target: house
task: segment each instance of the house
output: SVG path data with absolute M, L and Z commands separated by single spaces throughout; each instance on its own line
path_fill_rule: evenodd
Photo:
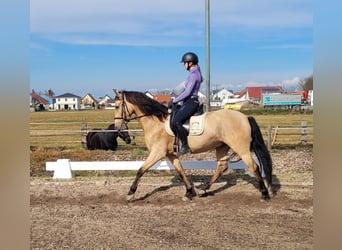
M 48 92 L 42 95 L 41 96 L 49 102 L 49 109 L 50 109 L 54 110 L 55 108 L 56 97 L 55 96 L 50 94 Z
M 89 93 L 87 94 L 83 97 L 82 96 L 81 103 L 81 108 L 84 109 L 94 109 L 98 107 L 98 101 Z
M 113 98 L 109 99 L 108 99 L 106 104 L 104 108 L 105 109 L 115 109 L 115 99 L 111 99 Z
M 167 94 L 160 94 L 152 95 L 150 92 L 146 91 L 145 94 L 152 99 L 153 99 L 166 106 L 168 106 L 168 105 L 171 100 L 171 96 Z
M 156 95 L 155 96 L 154 94 L 153 99 L 166 106 L 169 105 L 167 104 L 171 101 L 171 97 L 170 95 L 166 95 L 158 94 Z
M 30 107 L 35 111 L 41 111 L 49 109 L 50 105 L 50 101 L 44 98 L 40 95 L 36 93 L 30 93 Z
M 234 98 L 238 98 L 241 100 L 245 99 L 243 100 L 249 101 L 256 104 L 260 104 L 261 102 L 262 94 L 271 93 L 284 93 L 284 89 L 280 86 L 258 86 L 256 87 L 247 87 L 243 90 L 240 92 L 235 94 Z
M 224 99 L 226 99 L 234 96 L 233 92 L 228 90 L 224 88 L 219 90 L 214 90 L 213 93 L 212 100 L 215 101 L 220 101 L 220 102 Z
M 81 97 L 70 93 L 66 93 L 58 96 L 56 96 L 56 110 L 79 110 L 81 107 Z
M 198 97 L 200 104 L 205 104 L 207 102 L 207 98 L 206 97 L 203 93 L 199 92 L 198 93 Z
M 113 103 L 113 98 L 112 98 L 108 95 L 103 96 L 105 97 L 100 97 L 100 100 L 98 102 L 98 107 L 104 109 L 106 108 L 110 108 L 114 102 Z

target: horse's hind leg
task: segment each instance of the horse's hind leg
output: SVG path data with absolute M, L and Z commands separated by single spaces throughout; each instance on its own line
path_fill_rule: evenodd
M 216 149 L 217 167 L 215 172 L 210 179 L 210 180 L 196 187 L 204 191 L 208 190 L 212 185 L 212 184 L 216 182 L 228 168 L 227 162 L 228 160 L 228 154 L 229 148 L 227 145 L 223 144 L 223 145 L 217 148 Z
M 265 200 L 269 200 L 270 198 L 268 190 L 266 187 L 260 172 L 250 152 L 247 153 L 242 155 L 240 155 L 242 159 L 248 167 L 250 171 L 251 172 L 253 173 L 259 186 L 259 189 L 262 194 L 262 199 Z

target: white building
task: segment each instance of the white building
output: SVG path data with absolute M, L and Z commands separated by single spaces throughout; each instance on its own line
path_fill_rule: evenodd
M 106 94 L 104 97 L 100 97 L 99 100 L 98 104 L 99 108 L 106 109 L 111 109 L 113 108 L 114 100 L 114 99 L 110 97 L 110 96 Z
M 102 106 L 100 105 L 106 106 L 106 105 L 109 100 L 113 100 L 112 99 L 109 95 L 105 95 L 104 97 L 100 97 L 100 99 L 98 103 L 100 106 Z
M 232 97 L 235 95 L 232 92 L 224 88 L 220 90 L 215 90 L 213 94 L 212 100 L 215 101 L 223 101 L 221 100 L 226 99 L 230 97 Z
M 70 93 L 66 93 L 58 96 L 56 96 L 56 110 L 79 110 L 81 106 L 81 97 Z

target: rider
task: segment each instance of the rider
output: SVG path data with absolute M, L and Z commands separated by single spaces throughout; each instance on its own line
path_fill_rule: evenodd
M 187 132 L 183 127 L 183 123 L 195 112 L 199 105 L 198 96 L 199 89 L 203 79 L 200 68 L 198 64 L 198 57 L 195 53 L 191 52 L 187 52 L 182 57 L 181 61 L 184 65 L 185 69 L 190 72 L 188 77 L 185 82 L 185 89 L 173 100 L 173 104 L 181 106 L 176 112 L 173 116 L 171 123 L 171 127 L 175 133 L 180 139 L 182 143 L 182 147 L 178 153 L 178 156 L 191 152 L 188 144 L 187 137 Z

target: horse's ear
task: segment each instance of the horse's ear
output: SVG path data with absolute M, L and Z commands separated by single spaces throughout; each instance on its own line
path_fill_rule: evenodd
M 121 96 L 121 92 L 116 90 L 117 89 L 113 89 L 114 94 L 115 92 L 116 98 L 120 98 Z

